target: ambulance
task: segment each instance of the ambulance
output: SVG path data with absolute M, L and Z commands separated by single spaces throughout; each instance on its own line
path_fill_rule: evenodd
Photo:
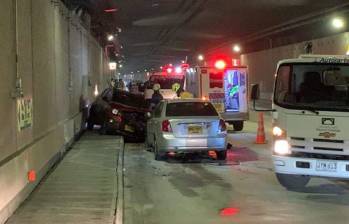
M 187 91 L 191 92 L 195 97 L 207 100 L 211 102 L 224 120 L 233 126 L 235 131 L 241 131 L 244 125 L 244 121 L 248 119 L 248 108 L 247 87 L 248 83 L 247 76 L 247 67 L 238 65 L 235 61 L 229 66 L 225 60 L 217 60 L 210 66 L 201 66 L 191 69 L 187 73 L 186 83 Z
M 282 60 L 277 64 L 276 77 L 274 89 L 272 114 L 273 120 L 273 143 L 272 154 L 277 180 L 287 189 L 303 189 L 312 177 L 319 177 L 349 179 L 349 60 L 349 56 L 329 55 L 303 55 L 298 58 Z M 258 99 L 258 86 L 253 86 L 251 96 L 253 100 Z

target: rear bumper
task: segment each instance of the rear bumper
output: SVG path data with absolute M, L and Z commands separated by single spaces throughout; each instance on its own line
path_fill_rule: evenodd
M 227 143 L 226 136 L 227 135 L 221 135 L 216 137 L 198 138 L 177 138 L 175 137 L 171 134 L 163 134 L 157 141 L 159 151 L 165 152 L 174 151 L 179 152 L 183 151 L 188 152 L 216 150 L 219 151 L 226 150 Z
M 307 158 L 288 157 L 284 156 L 279 156 L 273 155 L 273 160 L 276 173 L 287 174 L 303 175 L 323 177 L 329 177 L 338 178 L 349 179 L 349 171 L 346 171 L 346 166 L 349 165 L 349 160 L 326 160 Z M 316 165 L 317 161 L 332 161 L 337 163 L 337 171 L 320 171 L 316 169 Z M 297 162 L 309 163 L 309 168 L 301 168 L 296 166 Z

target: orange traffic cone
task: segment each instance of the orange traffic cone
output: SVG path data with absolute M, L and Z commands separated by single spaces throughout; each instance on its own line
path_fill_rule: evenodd
M 264 126 L 264 114 L 261 112 L 259 112 L 258 117 L 258 126 L 256 138 L 256 142 L 254 143 L 259 144 L 266 144 L 266 140 Z

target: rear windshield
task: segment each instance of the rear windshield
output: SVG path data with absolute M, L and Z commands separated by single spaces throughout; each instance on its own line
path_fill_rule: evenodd
M 172 117 L 179 116 L 218 116 L 218 115 L 215 109 L 211 103 L 207 102 L 179 102 L 175 103 L 171 103 L 167 104 L 166 112 L 166 116 Z

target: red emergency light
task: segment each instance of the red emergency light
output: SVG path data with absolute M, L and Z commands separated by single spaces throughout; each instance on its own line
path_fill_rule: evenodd
M 216 69 L 223 70 L 225 69 L 227 65 L 225 61 L 223 60 L 217 60 L 214 65 Z

